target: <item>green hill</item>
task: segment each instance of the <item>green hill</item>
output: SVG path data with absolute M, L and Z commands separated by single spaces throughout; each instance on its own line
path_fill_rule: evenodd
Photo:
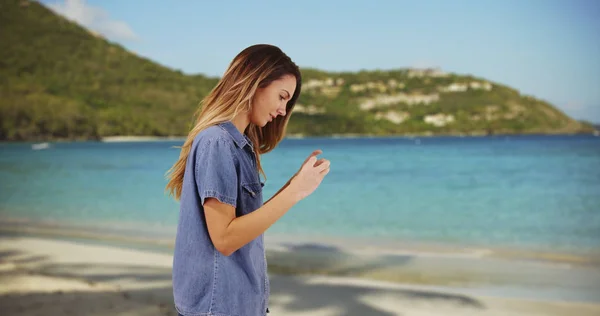
M 186 134 L 199 101 L 219 80 L 201 75 L 189 76 L 136 55 L 90 31 L 57 15 L 39 3 L 25 0 L 5 0 L 0 3 L 0 117 L 0 140 L 89 139 L 118 135 L 178 136 Z M 335 73 L 303 68 L 304 89 L 289 126 L 289 133 L 308 135 L 359 134 L 387 135 L 396 134 L 477 134 L 536 133 L 586 133 L 594 130 L 590 125 L 573 120 L 548 103 L 529 96 L 522 96 L 514 89 L 477 77 L 443 73 L 435 69 L 406 69 Z

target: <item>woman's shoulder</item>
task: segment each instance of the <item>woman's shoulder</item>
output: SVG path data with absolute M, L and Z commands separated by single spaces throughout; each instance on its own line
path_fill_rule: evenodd
M 197 134 L 193 142 L 197 145 L 206 146 L 211 144 L 234 145 L 233 140 L 229 136 L 226 130 L 225 130 L 218 125 L 213 125 L 203 130 Z

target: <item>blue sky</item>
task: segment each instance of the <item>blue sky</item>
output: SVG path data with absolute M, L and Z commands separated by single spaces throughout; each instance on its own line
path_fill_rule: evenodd
M 219 77 L 234 56 L 244 47 L 257 43 L 278 44 L 299 66 L 334 71 L 356 71 L 362 69 L 391 69 L 405 67 L 439 67 L 446 71 L 474 75 L 511 86 L 522 92 L 549 101 L 574 118 L 600 122 L 600 0 L 503 0 L 453 1 L 449 0 L 393 1 L 249 1 L 143 0 L 42 0 L 45 4 L 86 26 L 103 34 L 110 40 L 121 44 L 130 50 L 164 65 L 188 73 L 200 73 Z

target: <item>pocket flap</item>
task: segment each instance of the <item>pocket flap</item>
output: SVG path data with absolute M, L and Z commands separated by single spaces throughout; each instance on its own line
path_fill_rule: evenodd
M 242 184 L 242 187 L 253 197 L 262 192 L 262 184 L 260 183 L 248 183 L 246 184 Z

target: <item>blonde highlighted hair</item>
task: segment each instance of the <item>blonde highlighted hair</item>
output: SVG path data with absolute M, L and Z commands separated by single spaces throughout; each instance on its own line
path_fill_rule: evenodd
M 283 138 L 291 113 L 300 93 L 301 87 L 301 74 L 298 66 L 283 52 L 276 46 L 264 44 L 249 46 L 239 53 L 230 64 L 223 76 L 214 88 L 202 101 L 196 114 L 197 118 L 182 147 L 178 161 L 166 172 L 169 180 L 165 190 L 178 201 L 181 197 L 182 185 L 186 164 L 194 138 L 203 130 L 211 126 L 234 119 L 239 114 L 244 112 L 250 113 L 252 106 L 252 101 L 257 89 L 267 87 L 270 83 L 287 75 L 293 75 L 296 79 L 296 88 L 294 94 L 287 104 L 285 116 L 279 116 L 262 128 L 251 123 L 244 132 L 252 142 L 255 150 L 258 171 L 265 176 L 260 161 L 260 155 L 272 151 Z

